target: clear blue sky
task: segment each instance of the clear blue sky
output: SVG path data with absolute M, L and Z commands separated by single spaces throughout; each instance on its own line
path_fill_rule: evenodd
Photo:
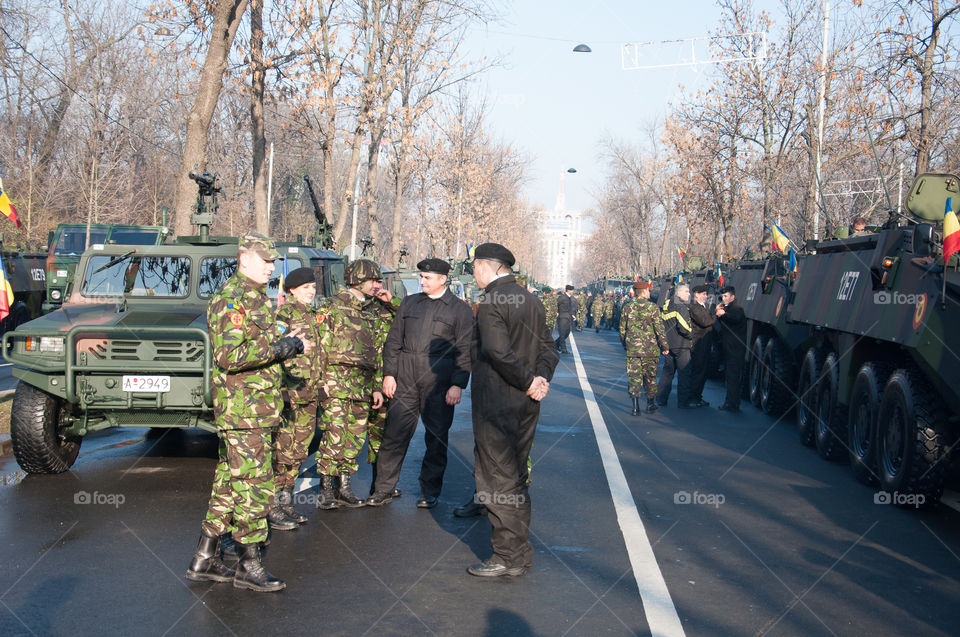
M 719 11 L 712 0 L 682 0 L 671 2 L 640 0 L 546 1 L 521 0 L 503 5 L 503 20 L 483 28 L 475 28 L 464 43 L 468 58 L 501 56 L 507 65 L 490 70 L 481 81 L 488 94 L 492 135 L 530 156 L 527 193 L 531 202 L 554 208 L 560 176 L 570 166 L 579 172 L 566 175 L 567 210 L 579 210 L 594 206 L 594 196 L 604 178 L 599 142 L 605 135 L 640 140 L 646 123 L 663 118 L 669 100 L 679 97 L 678 85 L 703 86 L 711 66 L 621 71 L 621 44 L 629 42 L 671 40 L 705 36 L 716 26 Z M 648 55 L 659 55 L 662 62 L 680 61 L 680 45 L 644 47 Z M 590 45 L 593 53 L 573 53 L 572 48 L 580 42 Z M 689 56 L 689 44 L 682 54 Z

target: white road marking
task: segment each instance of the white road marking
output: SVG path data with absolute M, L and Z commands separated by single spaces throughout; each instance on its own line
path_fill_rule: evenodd
M 614 446 L 587 377 L 575 340 L 571 335 L 570 341 L 580 384 L 597 441 L 600 455 L 616 512 L 651 634 L 656 637 L 681 637 L 685 635 L 682 625 L 648 538 Z

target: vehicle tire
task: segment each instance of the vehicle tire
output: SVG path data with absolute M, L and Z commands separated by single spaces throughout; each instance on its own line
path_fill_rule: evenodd
M 797 428 L 801 442 L 806 446 L 813 446 L 815 439 L 815 427 L 817 411 L 817 380 L 823 365 L 824 355 L 823 350 L 812 346 L 807 352 L 802 362 L 798 381 Z
M 878 416 L 877 463 L 880 487 L 885 492 L 924 496 L 923 507 L 937 503 L 942 495 L 950 447 L 946 411 L 940 399 L 916 368 L 894 370 L 884 387 Z
M 795 379 L 794 363 L 789 350 L 779 338 L 771 337 L 768 341 L 763 353 L 761 374 L 760 399 L 760 405 L 765 414 L 779 415 L 787 412 L 796 403 L 796 397 L 794 393 Z
M 878 476 L 876 463 L 878 426 L 877 421 L 884 387 L 892 371 L 892 365 L 876 362 L 867 362 L 859 370 L 852 389 L 848 417 L 848 453 L 851 467 L 856 478 L 865 484 L 874 485 L 878 483 Z
M 64 432 L 63 418 L 65 413 L 64 401 L 22 381 L 17 385 L 11 408 L 11 437 L 13 452 L 20 467 L 30 473 L 51 474 L 64 472 L 72 466 L 77 457 L 82 439 L 76 436 L 67 436 Z
M 761 403 L 761 397 L 760 392 L 761 386 L 763 353 L 767 343 L 767 339 L 762 335 L 758 335 L 754 340 L 750 353 L 749 362 L 748 382 L 749 392 L 749 400 L 755 406 L 759 407 Z
M 826 460 L 836 460 L 844 456 L 847 431 L 847 420 L 848 410 L 841 408 L 838 401 L 839 381 L 839 363 L 838 356 L 835 352 L 831 352 L 825 357 L 817 385 L 817 407 L 815 423 L 815 440 L 818 453 Z
M 11 329 L 15 329 L 21 325 L 31 320 L 30 312 L 27 306 L 23 302 L 18 302 L 11 310 L 11 317 L 12 321 L 11 325 Z

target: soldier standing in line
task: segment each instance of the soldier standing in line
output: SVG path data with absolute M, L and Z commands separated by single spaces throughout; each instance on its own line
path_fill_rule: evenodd
M 275 485 L 277 496 L 268 518 L 273 529 L 280 520 L 289 519 L 303 525 L 308 520 L 293 507 L 293 493 L 300 466 L 305 459 L 316 429 L 321 390 L 319 385 L 322 374 L 319 355 L 315 352 L 294 357 L 283 364 L 286 393 L 289 405 L 284 412 L 283 424 L 276 432 L 274 439 L 274 463 Z M 307 266 L 291 271 L 284 281 L 284 291 L 293 296 L 277 309 L 277 323 L 282 333 L 297 329 L 312 343 L 319 343 L 321 316 L 312 305 L 316 294 L 315 272 Z
M 603 314 L 603 299 L 601 295 L 595 293 L 591 306 L 591 317 L 595 333 L 599 333 Z
M 568 353 L 567 346 L 567 339 L 570 333 L 573 320 L 577 311 L 577 303 L 571 294 L 574 289 L 572 285 L 567 285 L 564 292 L 558 296 L 557 305 L 557 326 L 558 336 L 555 342 L 555 346 L 558 353 Z
M 690 407 L 706 407 L 710 404 L 703 400 L 702 393 L 705 384 L 713 339 L 713 325 L 717 319 L 709 311 L 706 305 L 707 295 L 707 286 L 702 284 L 693 287 L 693 300 L 689 306 L 689 313 L 693 330 L 692 338 L 690 403 Z
M 300 338 L 300 330 L 291 330 L 287 336 L 280 336 L 272 303 L 265 290 L 279 255 L 272 240 L 257 233 L 249 233 L 240 238 L 238 249 L 238 270 L 211 299 L 206 313 L 213 361 L 214 414 L 220 437 L 219 459 L 200 540 L 186 577 L 195 581 L 233 582 L 235 587 L 262 592 L 279 591 L 286 583 L 267 572 L 261 563 L 260 546 L 268 537 L 267 517 L 274 497 L 272 458 L 272 434 L 281 421 L 281 368 L 278 363 L 310 350 L 312 344 Z M 220 539 L 229 532 L 239 545 L 239 560 L 236 571 L 226 566 L 221 560 Z
M 391 501 L 410 442 L 421 416 L 424 422 L 426 449 L 419 474 L 420 490 L 417 507 L 426 509 L 433 508 L 437 503 L 447 462 L 448 433 L 453 421 L 455 405 L 459 404 L 462 390 L 467 386 L 471 369 L 470 346 L 473 330 L 473 315 L 470 307 L 458 299 L 447 287 L 450 266 L 445 260 L 432 258 L 417 263 L 423 292 L 409 296 L 402 302 L 383 349 L 383 394 L 391 399 L 383 445 L 379 455 L 373 494 L 366 503 L 371 506 L 381 506 Z
M 377 280 L 374 284 L 374 296 L 382 302 L 375 305 L 377 317 L 375 324 L 375 350 L 380 354 L 379 365 L 382 370 L 382 354 L 385 343 L 402 299 L 394 299 L 391 292 L 384 288 L 382 280 Z M 379 453 L 384 436 L 386 425 L 388 407 L 385 395 L 384 403 L 380 407 L 371 409 L 367 427 L 367 444 L 368 448 L 367 463 L 371 465 L 372 478 L 369 493 L 373 494 L 377 478 Z M 398 498 L 402 496 L 402 491 L 398 488 L 393 488 L 392 496 Z
M 385 314 L 394 312 L 400 301 L 394 301 L 390 292 L 382 288 L 380 281 L 382 277 L 379 265 L 367 259 L 359 259 L 349 263 L 343 277 L 347 288 L 327 300 L 322 309 L 321 336 L 320 344 L 324 373 L 322 382 L 328 396 L 320 419 L 323 436 L 317 452 L 317 471 L 321 478 L 321 488 L 316 507 L 322 509 L 336 509 L 342 504 L 349 507 L 363 506 L 364 502 L 355 496 L 351 486 L 351 479 L 358 469 L 356 460 L 367 436 L 371 411 L 380 410 L 385 402 L 381 392 L 382 378 L 381 335 Z
M 621 341 L 626 351 L 626 368 L 628 379 L 628 390 L 633 402 L 632 416 L 640 415 L 640 393 L 645 390 L 647 400 L 646 411 L 651 414 L 657 410 L 656 397 L 658 392 L 657 381 L 657 368 L 660 354 L 669 355 L 669 349 L 661 316 L 658 308 L 649 301 L 651 284 L 645 281 L 638 281 L 632 285 L 638 296 L 624 306 L 619 329 Z
M 613 317 L 615 302 L 614 295 L 611 293 L 605 296 L 603 307 L 603 318 L 606 329 L 611 330 L 613 329 Z
M 690 399 L 690 357 L 692 342 L 692 331 L 689 313 L 690 289 L 688 285 L 682 283 L 677 285 L 674 297 L 666 301 L 662 307 L 661 313 L 664 323 L 670 353 L 666 356 L 660 377 L 657 401 L 660 406 L 666 406 L 672 387 L 673 377 L 676 372 L 678 389 L 677 394 L 679 408 L 683 409 L 688 408 Z
M 577 293 L 575 297 L 577 301 L 577 305 L 576 322 L 577 326 L 576 328 L 577 332 L 582 332 L 586 322 L 587 312 L 587 298 L 585 294 L 581 293 Z
M 546 324 L 552 336 L 558 317 L 558 300 L 557 293 L 548 287 L 544 288 L 543 303 L 546 319 Z

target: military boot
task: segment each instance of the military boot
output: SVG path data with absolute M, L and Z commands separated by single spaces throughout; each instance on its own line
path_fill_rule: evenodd
M 352 508 L 364 506 L 364 501 L 357 498 L 351 487 L 351 474 L 341 474 L 339 477 L 339 486 L 337 492 L 337 500 L 347 506 Z
M 308 518 L 297 511 L 293 505 L 293 487 L 285 487 L 277 493 L 277 503 L 279 507 L 287 517 L 294 520 L 299 524 L 303 524 L 307 522 Z
M 640 416 L 640 397 L 632 396 L 633 407 L 632 410 L 632 416 Z
M 234 578 L 236 572 L 224 564 L 221 557 L 219 536 L 209 536 L 204 531 L 201 535 L 194 557 L 186 573 L 186 578 L 195 581 L 227 582 Z
M 647 402 L 646 413 L 651 414 L 657 411 L 659 407 L 655 399 L 649 398 L 648 397 Z
M 298 522 L 294 519 L 287 516 L 275 499 L 274 503 L 267 515 L 267 519 L 270 529 L 274 530 L 283 531 L 294 530 L 300 527 Z
M 321 487 L 318 496 L 316 507 L 319 509 L 330 510 L 339 508 L 340 504 L 337 500 L 334 489 L 334 476 L 323 475 L 321 478 Z
M 239 555 L 238 543 L 233 539 L 232 535 L 228 532 L 220 536 L 220 544 L 222 556 L 236 559 Z M 270 545 L 270 538 L 269 537 L 261 543 L 264 548 Z
M 234 588 L 241 588 L 261 592 L 272 592 L 281 590 L 285 588 L 285 582 L 281 579 L 272 576 L 262 565 L 259 543 L 240 544 L 240 556 L 233 582 Z

